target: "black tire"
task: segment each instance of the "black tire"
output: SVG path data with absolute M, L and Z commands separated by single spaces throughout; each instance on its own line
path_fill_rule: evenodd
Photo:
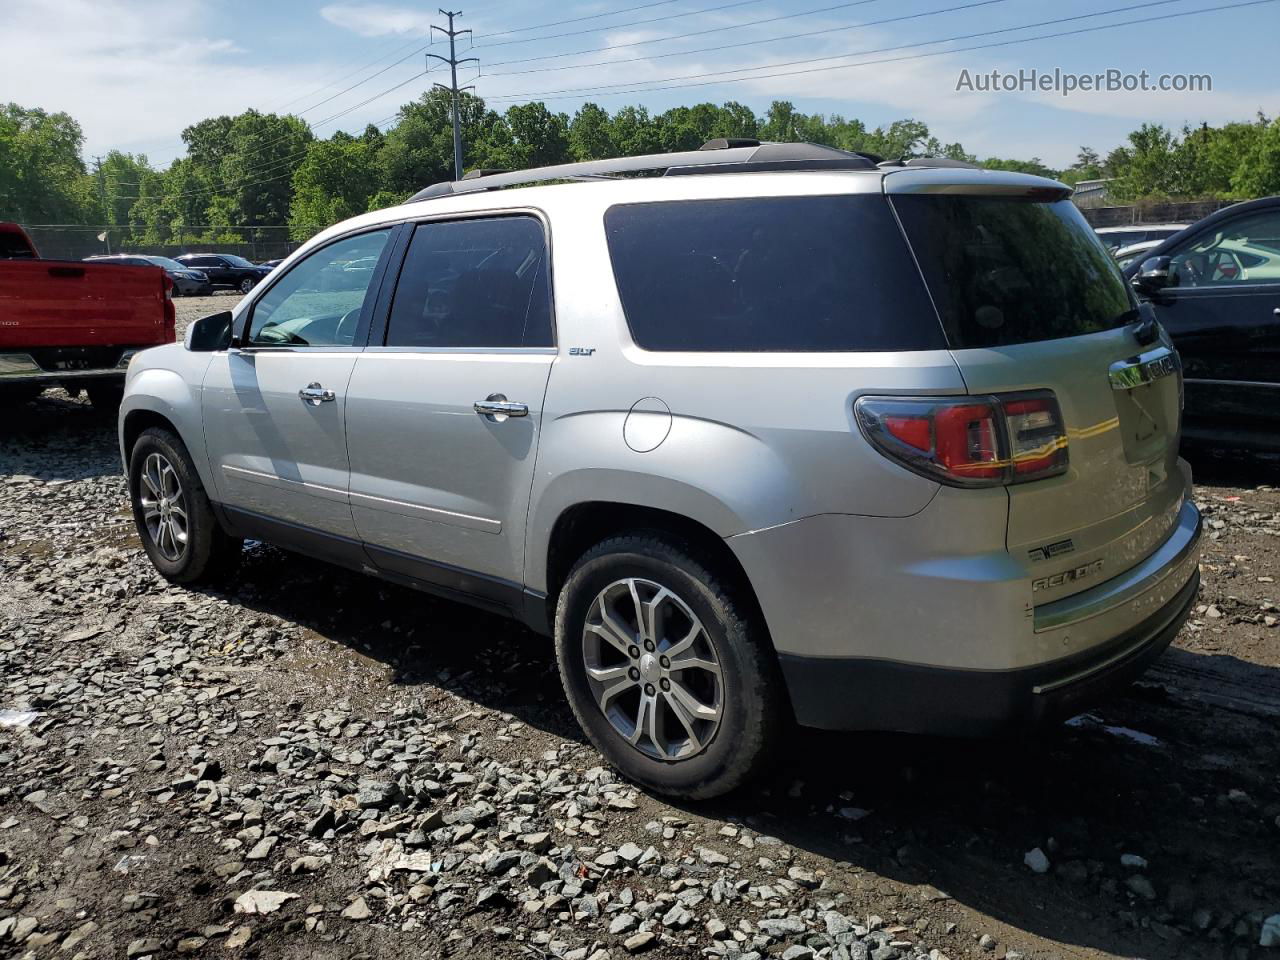
M 118 411 L 122 401 L 124 389 L 123 383 L 93 383 L 86 386 L 86 392 L 92 406 L 101 412 L 113 414 Z
M 162 576 L 174 583 L 191 584 L 214 582 L 229 573 L 240 556 L 244 542 L 225 533 L 218 522 L 204 488 L 184 444 L 172 431 L 153 426 L 142 432 L 130 453 L 128 482 L 131 505 L 139 537 L 150 560 Z M 159 454 L 173 469 L 183 496 L 186 515 L 186 547 L 177 558 L 167 557 L 152 532 L 144 515 L 143 494 L 145 465 L 151 454 Z
M 577 720 L 593 744 L 626 777 L 658 794 L 691 799 L 706 799 L 730 792 L 754 778 L 767 764 L 784 727 L 785 699 L 780 671 L 767 633 L 732 577 L 676 539 L 660 533 L 639 533 L 606 540 L 588 551 L 573 567 L 559 596 L 556 610 L 555 643 L 562 682 Z M 587 675 L 585 627 L 588 615 L 606 587 L 633 578 L 667 588 L 699 619 L 719 665 L 721 718 L 699 752 L 680 759 L 660 759 L 629 743 L 598 703 Z
M 255 281 L 250 278 L 244 278 L 239 282 L 238 287 L 239 292 L 243 294 L 247 294 L 255 287 Z

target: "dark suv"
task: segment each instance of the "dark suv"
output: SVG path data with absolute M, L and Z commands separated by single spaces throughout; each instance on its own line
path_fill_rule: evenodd
M 193 253 L 180 255 L 177 260 L 189 268 L 198 270 L 207 275 L 212 287 L 233 289 L 243 293 L 247 293 L 264 277 L 270 272 L 270 268 L 254 264 L 242 257 L 232 254 Z

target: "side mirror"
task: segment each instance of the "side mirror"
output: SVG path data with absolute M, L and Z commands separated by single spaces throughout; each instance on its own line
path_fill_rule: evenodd
M 227 349 L 230 345 L 233 319 L 231 311 L 224 311 L 195 320 L 187 329 L 184 340 L 184 345 L 187 350 L 194 352 L 213 352 Z
M 1179 279 L 1177 273 L 1171 270 L 1172 258 L 1168 256 L 1151 257 L 1144 261 L 1132 281 L 1134 288 L 1140 292 L 1150 294 L 1178 285 Z

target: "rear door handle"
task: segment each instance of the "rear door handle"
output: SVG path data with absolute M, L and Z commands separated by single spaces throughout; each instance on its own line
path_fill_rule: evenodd
M 511 417 L 528 417 L 529 410 L 527 404 L 508 401 L 504 394 L 492 394 L 483 401 L 478 401 L 473 404 L 474 411 L 492 422 L 500 423 Z
M 299 391 L 299 397 L 309 404 L 314 406 L 318 406 L 322 403 L 336 401 L 336 395 L 335 391 L 324 389 L 318 382 L 314 382 Z

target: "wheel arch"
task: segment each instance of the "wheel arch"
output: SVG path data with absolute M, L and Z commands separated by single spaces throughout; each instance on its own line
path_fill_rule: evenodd
M 554 612 L 559 594 L 574 564 L 581 556 L 598 543 L 615 536 L 639 533 L 656 533 L 687 547 L 695 558 L 713 568 L 716 573 L 732 582 L 737 596 L 767 635 L 767 626 L 750 580 L 739 560 L 722 537 L 706 524 L 683 514 L 638 503 L 606 500 L 586 500 L 568 506 L 560 512 L 551 528 L 545 555 L 546 600 L 549 624 L 554 622 Z
M 141 433 L 150 427 L 161 427 L 174 433 L 187 449 L 201 482 L 211 496 L 217 488 L 210 473 L 200 413 L 199 394 L 175 371 L 159 368 L 142 369 L 129 379 L 119 416 L 118 429 L 122 462 L 127 474 L 130 455 Z

